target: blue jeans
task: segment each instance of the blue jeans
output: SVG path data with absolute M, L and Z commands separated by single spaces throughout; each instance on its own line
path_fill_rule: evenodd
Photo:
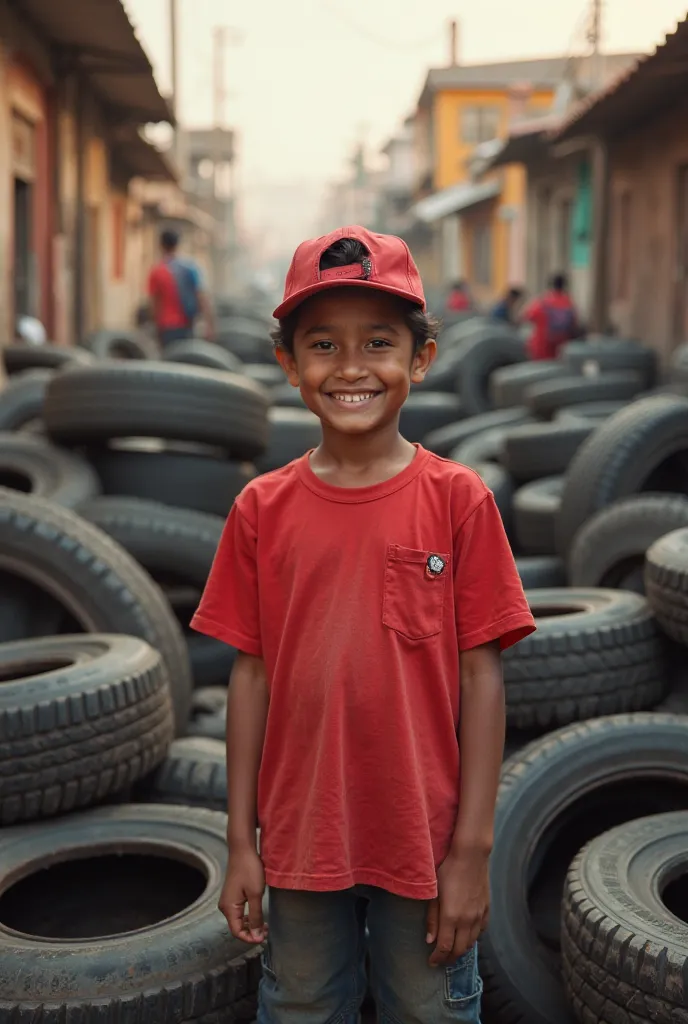
M 480 1005 L 482 990 L 475 947 L 450 967 L 429 967 L 428 958 L 433 948 L 425 942 L 427 902 L 402 898 L 375 887 L 359 886 L 349 890 L 320 893 L 270 888 L 269 939 L 265 948 L 257 1024 L 356 1024 L 366 991 L 365 953 L 367 924 L 372 987 L 380 1024 L 480 1024 Z
M 162 329 L 159 332 L 159 336 L 160 344 L 164 347 L 176 341 L 189 339 L 193 338 L 193 324 L 185 327 Z

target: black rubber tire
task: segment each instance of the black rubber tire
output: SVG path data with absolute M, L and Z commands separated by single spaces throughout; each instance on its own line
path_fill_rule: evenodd
M 473 415 L 486 412 L 493 408 L 489 387 L 490 378 L 493 372 L 501 367 L 524 361 L 526 357 L 525 344 L 514 334 L 493 333 L 491 329 L 487 329 L 484 333 L 480 333 L 462 345 L 462 358 L 459 379 L 459 392 L 466 415 Z
M 221 686 L 226 688 L 236 656 L 236 649 L 219 641 L 214 638 L 199 634 L 189 630 L 186 634 L 187 643 L 193 676 L 196 689 Z M 189 619 L 182 624 L 186 625 Z
M 582 423 L 589 423 L 596 426 L 624 408 L 629 403 L 624 401 L 609 401 L 588 402 L 570 406 L 566 406 L 558 410 L 554 417 L 554 424 L 578 425 Z
M 653 544 L 647 552 L 644 579 L 647 596 L 659 624 L 666 634 L 684 646 L 688 646 L 688 529 L 682 528 L 667 534 Z
M 134 497 L 161 502 L 168 505 L 226 517 L 236 497 L 247 483 L 255 477 L 255 469 L 251 463 L 230 461 L 217 452 L 210 453 L 199 446 L 189 446 L 189 451 L 159 442 L 158 446 L 132 441 L 118 443 L 109 447 L 89 450 L 88 456 L 100 480 L 104 494 Z
M 200 737 L 186 737 L 173 742 L 158 769 L 138 787 L 135 793 L 136 799 L 151 803 L 203 807 L 226 813 L 227 807 L 226 745 L 224 741 Z
M 176 362 L 193 365 L 240 374 L 244 372 L 242 362 L 237 356 L 216 344 L 202 339 L 190 339 L 177 341 L 165 346 L 162 355 L 164 361 Z
M 0 392 L 0 431 L 18 431 L 30 424 L 41 419 L 47 386 L 53 375 L 54 371 L 44 369 L 42 370 L 29 370 L 18 373 L 11 378 Z
M 688 384 L 688 344 L 682 344 L 675 349 L 671 357 L 669 374 L 671 383 L 682 385 Z
M 506 432 L 510 428 L 504 427 L 493 427 L 470 437 L 459 444 L 450 453 L 450 459 L 473 468 L 482 463 L 491 462 L 498 463 Z
M 579 854 L 571 866 L 566 880 L 562 914 L 563 975 L 568 999 L 578 1020 L 597 1024 L 612 1020 L 675 1021 L 688 1018 L 688 923 L 681 911 L 677 889 L 675 913 L 665 902 L 668 893 L 671 900 L 671 883 L 684 885 L 688 870 L 688 811 L 655 815 L 624 824 L 593 840 Z
M 484 986 L 483 1009 L 489 1024 L 572 1024 L 574 1018 L 564 994 L 558 957 L 560 906 L 566 873 L 572 860 L 586 842 L 614 826 L 646 814 L 688 808 L 688 761 L 685 720 L 677 716 L 642 713 L 604 718 L 559 730 L 525 747 L 504 765 L 496 810 L 494 846 L 490 864 L 492 897 L 490 925 L 480 944 L 480 963 Z
M 99 360 L 145 360 L 155 358 L 158 346 L 137 334 L 126 330 L 117 331 L 102 329 L 92 333 L 82 342 L 82 347 L 96 356 Z
M 94 356 L 78 348 L 50 344 L 36 347 L 19 344 L 11 344 L 2 347 L 1 351 L 7 373 L 11 376 L 25 371 L 38 369 L 57 370 L 67 366 L 78 365 L 92 365 L 95 361 Z
M 503 654 L 508 726 L 518 729 L 536 728 L 546 730 L 577 720 L 654 707 L 663 698 L 668 685 L 665 655 L 665 643 L 658 630 L 649 603 L 641 596 L 630 592 L 587 588 L 542 589 L 526 592 L 538 627 L 537 631 Z
M 524 483 L 544 477 L 561 475 L 565 472 L 578 449 L 594 430 L 594 423 L 573 425 L 554 423 L 536 423 L 509 428 L 505 433 L 500 460 L 516 480 Z
M 271 364 L 275 362 L 274 346 L 269 333 L 269 329 L 254 320 L 243 317 L 230 317 L 218 319 L 216 326 L 216 342 L 239 357 L 243 363 L 264 363 Z
M 0 438 L 0 485 L 52 501 L 65 507 L 72 508 L 97 494 L 100 489 L 97 475 L 87 462 L 75 454 L 56 447 L 41 439 L 27 434 L 1 433 Z
M 510 535 L 512 528 L 512 501 L 514 489 L 514 484 L 508 473 L 500 466 L 493 462 L 478 463 L 474 468 L 485 484 L 492 492 L 498 509 L 501 515 L 505 530 Z
M 634 371 L 619 371 L 614 373 L 607 373 L 594 377 L 566 376 L 532 385 L 526 390 L 526 404 L 536 416 L 549 419 L 562 407 L 602 400 L 631 400 L 643 390 L 644 383 L 642 377 Z
M 611 372 L 623 370 L 631 370 L 641 374 L 645 388 L 652 387 L 656 380 L 658 362 L 656 351 L 631 340 L 608 337 L 595 336 L 583 341 L 572 341 L 564 345 L 560 351 L 560 358 L 568 368 L 576 372 L 583 372 L 587 364 L 593 363 L 601 372 Z
M 284 372 L 278 363 L 274 361 L 271 363 L 254 363 L 242 364 L 242 373 L 263 386 L 271 389 L 285 383 L 285 377 Z
M 187 731 L 188 736 L 209 738 L 218 741 L 225 741 L 226 729 L 227 686 L 213 686 L 197 690 L 194 694 L 191 717 Z
M 319 445 L 322 439 L 322 432 L 320 422 L 316 416 L 308 410 L 273 407 L 269 411 L 269 435 L 267 450 L 255 463 L 259 472 L 268 472 L 282 467 Z
M 220 446 L 236 459 L 251 459 L 265 451 L 268 434 L 267 412 L 269 403 L 266 391 L 246 377 L 203 368 L 155 362 L 109 363 L 57 374 L 48 387 L 44 411 L 46 427 L 52 437 L 67 444 L 91 444 L 121 437 L 153 437 Z
M 101 531 L 76 514 L 44 500 L 0 488 L 0 569 L 32 583 L 38 590 L 50 596 L 71 615 L 72 632 L 118 633 L 141 637 L 160 651 L 169 676 L 177 733 L 183 732 L 190 710 L 192 683 L 187 651 L 182 632 L 162 591 L 128 553 Z
M 643 491 L 670 491 L 688 494 L 688 399 L 677 396 L 662 395 L 639 400 L 611 417 L 599 426 L 577 452 L 567 471 L 561 512 L 557 526 L 557 546 L 559 555 L 566 558 L 577 530 L 595 513 L 618 499 Z
M 569 558 L 569 577 L 572 585 L 629 589 L 644 594 L 643 570 L 646 552 L 660 538 L 674 530 L 688 527 L 688 497 L 668 494 L 643 494 L 620 500 L 599 511 L 584 524 L 575 536 Z
M 285 382 L 270 389 L 270 397 L 274 406 L 289 408 L 306 409 L 306 405 L 301 395 L 300 390 Z
M 502 410 L 496 410 L 476 416 L 469 417 L 447 425 L 431 432 L 424 438 L 423 445 L 429 450 L 443 457 L 449 457 L 454 449 L 463 442 L 476 435 L 495 427 L 514 426 L 533 421 L 529 412 L 524 408 L 512 408 Z
M 440 342 L 440 350 L 437 358 L 428 371 L 425 378 L 421 383 L 413 385 L 413 393 L 434 392 L 442 392 L 456 394 L 459 389 L 459 377 L 463 355 L 459 346 L 444 348 Z
M 490 394 L 494 406 L 498 409 L 524 405 L 527 390 L 532 384 L 562 376 L 562 363 L 557 360 L 541 361 L 530 361 L 502 367 L 492 373 L 489 384 Z
M 255 1018 L 261 947 L 248 947 L 233 938 L 217 906 L 226 872 L 226 816 L 200 808 L 179 809 L 160 805 L 131 805 L 103 808 L 0 834 L 0 913 L 21 925 L 14 930 L 0 929 L 0 1022 L 23 1021 L 38 1013 L 43 1024 L 77 1020 L 83 1024 L 100 1024 L 104 1021 L 166 1024 L 239 1024 Z M 55 871 L 70 872 L 72 891 L 56 887 L 46 899 Z M 21 903 L 17 895 L 33 889 L 37 896 Z M 36 932 L 54 935 L 56 930 L 64 936 L 48 942 Z M 13 895 L 11 884 L 22 878 Z
M 565 587 L 567 582 L 564 562 L 555 557 L 545 556 L 518 556 L 515 561 L 524 589 L 528 590 L 544 588 L 556 588 Z
M 555 528 L 561 505 L 561 497 L 564 485 L 563 477 L 550 477 L 534 481 L 519 488 L 513 496 L 514 535 L 519 552 L 532 555 L 554 555 L 556 550 L 555 539 Z
M 173 718 L 167 675 L 159 653 L 142 640 L 128 636 L 98 634 L 47 638 L 0 645 L 0 677 L 9 674 L 0 688 L 0 825 L 5 826 L 87 806 L 122 790 L 151 771 L 161 762 L 173 737 Z
M 400 433 L 409 441 L 414 443 L 419 442 L 430 432 L 451 423 L 461 418 L 463 414 L 462 405 L 457 396 L 438 392 L 412 393 L 402 407 L 400 417 Z

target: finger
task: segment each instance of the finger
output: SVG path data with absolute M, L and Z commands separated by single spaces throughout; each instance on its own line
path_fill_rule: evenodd
M 426 941 L 429 945 L 436 941 L 439 925 L 439 899 L 435 898 L 429 902 L 427 917 L 427 928 Z
M 249 896 L 248 903 L 248 924 L 252 942 L 262 942 L 265 937 L 266 931 L 264 923 L 262 908 L 262 896 Z
M 455 938 L 455 928 L 453 924 L 445 921 L 440 920 L 437 942 L 429 961 L 432 967 L 446 964 L 453 950 Z
M 454 945 L 452 952 L 452 958 L 454 961 L 459 959 L 469 952 L 475 944 L 479 935 L 479 929 L 477 923 L 471 927 L 457 930 Z
M 236 938 L 243 939 L 243 941 L 251 941 L 245 937 L 249 934 L 245 924 L 244 909 L 244 902 L 229 903 L 227 910 L 222 905 L 221 909 L 227 918 L 232 935 Z

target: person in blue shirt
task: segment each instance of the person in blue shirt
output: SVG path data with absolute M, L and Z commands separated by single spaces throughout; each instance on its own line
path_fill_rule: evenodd
M 497 320 L 514 325 L 518 324 L 518 313 L 524 297 L 524 292 L 522 288 L 516 287 L 510 287 L 506 293 L 493 307 L 490 313 L 491 318 Z

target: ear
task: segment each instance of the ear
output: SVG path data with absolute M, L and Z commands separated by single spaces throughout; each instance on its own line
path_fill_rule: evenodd
M 411 383 L 421 383 L 424 379 L 437 354 L 437 345 L 435 340 L 430 339 L 425 342 L 424 346 L 415 353 L 412 364 L 411 373 Z
M 286 376 L 289 383 L 294 387 L 299 387 L 299 376 L 295 359 L 293 355 L 280 345 L 275 348 L 275 355 Z

